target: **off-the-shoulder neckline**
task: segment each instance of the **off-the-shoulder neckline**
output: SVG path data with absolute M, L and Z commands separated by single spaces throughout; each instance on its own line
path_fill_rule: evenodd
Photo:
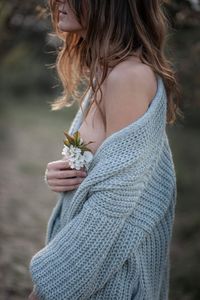
M 161 75 L 156 74 L 157 82 L 157 89 L 155 94 L 151 101 L 149 106 L 145 113 L 140 117 L 138 119 L 119 130 L 113 133 L 109 136 L 105 138 L 96 151 L 93 158 L 95 158 L 105 146 L 106 144 L 111 142 L 113 139 L 118 138 L 123 134 L 123 135 L 130 130 L 137 127 L 142 126 L 143 123 L 152 116 L 153 111 L 155 111 L 160 99 L 161 99 L 165 90 L 163 80 L 160 76 Z M 86 99 L 84 103 L 84 107 L 83 112 L 84 112 L 90 100 L 90 92 L 89 95 Z M 83 120 L 83 115 L 81 112 L 79 123 L 77 130 L 80 128 Z

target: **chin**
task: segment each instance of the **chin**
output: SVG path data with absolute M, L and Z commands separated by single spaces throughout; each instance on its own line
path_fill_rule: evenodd
M 71 28 L 68 26 L 65 25 L 67 24 L 59 23 L 58 24 L 58 28 L 62 31 L 71 31 Z
M 71 33 L 76 32 L 78 33 L 80 30 L 78 30 L 78 29 L 67 26 L 61 25 L 58 24 L 59 31 L 60 30 L 64 32 L 73 32 Z
M 63 22 L 61 21 L 59 22 L 58 23 L 58 27 L 61 31 L 72 32 L 77 32 L 82 31 L 80 30 L 83 29 L 78 26 L 73 26 L 73 24 L 67 24 L 67 22 Z

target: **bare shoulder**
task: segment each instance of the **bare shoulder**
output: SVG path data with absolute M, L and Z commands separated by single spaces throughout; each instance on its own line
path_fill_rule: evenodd
M 104 86 L 103 99 L 105 111 L 106 119 L 106 138 L 114 132 L 119 130 L 125 127 L 136 120 L 144 114 L 148 108 L 151 101 L 155 95 L 157 90 L 157 82 L 155 74 L 152 69 L 148 66 L 140 62 L 129 60 L 127 60 L 115 66 L 106 79 Z
M 157 83 L 155 74 L 151 68 L 147 65 L 140 62 L 136 61 L 130 59 L 122 62 L 113 68 L 113 69 L 109 74 L 106 80 L 107 91 L 110 87 L 111 90 L 118 88 L 119 90 L 123 90 L 123 92 L 129 91 L 135 93 L 141 93 L 146 96 L 149 101 L 150 102 L 155 94 L 157 89 Z M 133 99 L 134 101 L 134 96 Z

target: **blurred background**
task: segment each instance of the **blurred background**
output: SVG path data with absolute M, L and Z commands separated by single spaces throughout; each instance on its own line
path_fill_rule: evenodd
M 61 88 L 55 70 L 51 67 L 56 58 L 55 49 L 55 44 L 49 34 L 51 30 L 49 17 L 45 11 L 45 1 L 35 0 L 24 1 L 16 0 L 9 1 L 0 0 L 0 154 L 0 269 L 0 300 L 17 300 L 26 299 L 32 288 L 28 267 L 31 258 L 39 249 L 43 248 L 47 221 L 57 200 L 57 194 L 47 189 L 43 179 L 47 163 L 51 161 L 60 159 L 64 136 L 63 131 L 68 129 L 78 107 L 76 103 L 71 107 L 58 111 L 51 112 L 50 104 L 60 92 Z M 177 176 L 178 194 L 175 223 L 171 251 L 170 300 L 200 300 L 200 143 L 200 5 L 198 1 L 173 0 L 166 2 L 165 7 L 171 24 L 171 28 L 168 36 L 168 45 L 167 54 L 173 63 L 181 84 L 185 119 L 167 128 L 175 164 Z

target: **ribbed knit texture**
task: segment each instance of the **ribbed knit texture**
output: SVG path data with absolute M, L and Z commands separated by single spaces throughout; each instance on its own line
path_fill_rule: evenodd
M 167 98 L 163 80 L 157 74 L 157 91 L 147 111 L 137 120 L 106 138 L 97 150 L 89 167 L 88 174 L 77 189 L 70 192 L 59 193 L 58 201 L 49 220 L 47 228 L 45 246 L 32 257 L 29 267 L 33 282 L 36 287 L 36 293 L 40 300 L 74 300 L 78 299 L 125 300 L 167 300 L 169 291 L 170 247 L 175 210 L 176 198 L 176 176 L 171 152 L 166 131 L 166 118 Z M 80 108 L 69 129 L 69 134 L 80 128 L 83 116 Z M 89 103 L 90 97 L 86 96 L 84 104 L 85 108 Z

